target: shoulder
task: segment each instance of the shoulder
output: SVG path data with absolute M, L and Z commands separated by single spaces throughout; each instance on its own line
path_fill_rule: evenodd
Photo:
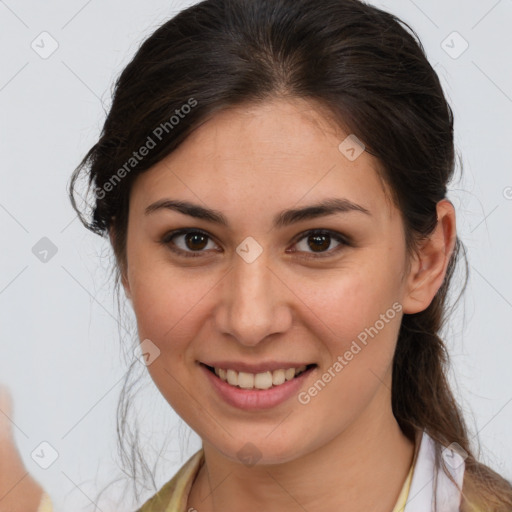
M 186 510 L 186 504 L 191 485 L 203 462 L 205 452 L 201 449 L 191 456 L 172 478 L 153 496 L 146 501 L 136 512 L 179 512 Z

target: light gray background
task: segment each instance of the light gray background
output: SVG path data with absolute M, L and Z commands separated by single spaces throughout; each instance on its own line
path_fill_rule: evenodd
M 0 76 L 1 140 L 0 231 L 0 331 L 1 339 L 0 380 L 13 391 L 15 435 L 27 468 L 51 494 L 58 511 L 90 509 L 96 491 L 120 474 L 116 464 L 115 411 L 125 365 L 119 347 L 117 314 L 108 273 L 110 264 L 108 243 L 86 231 L 78 221 L 67 199 L 66 186 L 71 172 L 98 137 L 114 80 L 144 39 L 164 21 L 190 2 L 115 0 L 65 0 L 44 2 L 0 0 Z M 454 367 L 455 385 L 472 431 L 481 439 L 483 460 L 512 480 L 512 347 L 509 321 L 512 316 L 511 229 L 512 210 L 511 129 L 512 111 L 511 0 L 401 0 L 372 3 L 396 14 L 417 30 L 454 110 L 457 149 L 463 155 L 464 179 L 453 184 L 449 196 L 457 207 L 458 232 L 468 249 L 471 275 L 466 296 L 446 335 Z M 186 430 L 147 376 L 137 403 L 144 428 L 143 445 L 151 456 L 166 439 L 165 461 L 156 475 L 159 488 L 200 445 L 194 433 L 188 446 L 182 439 Z M 56 462 L 45 471 L 34 462 L 30 453 L 45 440 L 60 453 Z M 31 250 L 45 236 L 57 247 L 57 254 L 42 263 Z M 57 50 L 45 60 L 31 48 L 32 41 L 48 50 L 52 44 L 45 31 L 59 44 Z M 107 498 L 98 504 L 104 512 L 112 510 Z M 465 39 L 470 46 L 458 57 Z M 136 505 L 127 500 L 127 511 Z

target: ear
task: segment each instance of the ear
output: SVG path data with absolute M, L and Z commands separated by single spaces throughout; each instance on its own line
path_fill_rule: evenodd
M 129 284 L 127 277 L 126 269 L 124 267 L 118 260 L 117 263 L 120 267 L 120 271 L 121 283 L 124 289 L 126 295 L 129 300 L 131 300 L 131 292 Z M 109 230 L 109 237 L 112 247 L 115 247 L 115 231 L 112 225 Z
M 403 311 L 407 314 L 413 314 L 423 311 L 429 306 L 444 280 L 450 258 L 453 252 L 456 241 L 456 227 L 455 210 L 452 203 L 446 198 L 437 203 L 437 225 L 434 231 L 426 240 L 422 242 L 413 259 L 409 273 L 406 280 L 406 287 L 403 302 Z

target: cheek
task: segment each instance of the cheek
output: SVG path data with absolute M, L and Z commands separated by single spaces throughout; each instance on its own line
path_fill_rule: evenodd
M 183 324 L 179 319 L 186 319 L 187 315 L 186 301 L 177 299 L 176 291 L 164 282 L 149 279 L 135 286 L 132 302 L 137 321 L 138 333 L 141 340 L 148 338 L 162 350 L 171 345 L 176 345 L 176 343 L 168 343 L 169 340 L 178 338 L 180 328 Z
M 162 352 L 176 352 L 184 350 L 189 340 L 193 339 L 201 325 L 206 319 L 207 314 L 205 309 L 218 279 L 214 279 L 212 275 L 191 270 L 181 270 L 171 267 L 168 263 L 148 262 L 143 266 L 139 266 L 131 284 L 132 294 L 132 302 L 137 321 L 138 331 L 140 340 L 148 338 L 156 344 Z
M 309 319 L 311 329 L 316 332 L 320 340 L 333 340 L 327 345 L 333 358 L 349 348 L 353 340 L 359 340 L 364 343 L 365 339 L 373 339 L 379 337 L 384 344 L 395 343 L 400 306 L 398 303 L 399 291 L 392 273 L 381 268 L 377 273 L 360 265 L 359 270 L 345 269 L 341 272 L 326 274 L 312 283 L 308 280 L 297 280 L 298 285 L 293 289 L 303 304 L 301 317 Z
M 326 280 L 313 290 L 304 288 L 301 292 L 301 297 L 305 297 L 303 313 L 308 309 L 309 328 L 321 342 L 328 355 L 322 362 L 322 372 L 300 396 L 300 403 L 305 405 L 304 412 L 313 423 L 322 423 L 323 435 L 328 438 L 337 434 L 340 428 L 348 427 L 365 409 L 379 392 L 387 393 L 387 388 L 391 386 L 389 371 L 391 367 L 402 315 L 397 293 L 385 272 L 379 276 L 368 273 L 348 273 L 342 278 Z
M 191 352 L 191 343 L 205 319 L 204 307 L 205 303 L 201 279 L 189 277 L 185 278 L 176 271 L 170 272 L 168 263 L 166 268 L 148 264 L 143 271 L 139 270 L 132 286 L 132 302 L 137 322 L 138 335 L 141 342 L 148 339 L 158 347 L 159 355 L 147 368 L 152 379 L 164 398 L 178 414 L 189 419 L 200 414 L 200 410 L 194 411 L 198 406 L 198 402 L 189 398 L 188 392 L 194 388 L 194 383 L 190 376 Z

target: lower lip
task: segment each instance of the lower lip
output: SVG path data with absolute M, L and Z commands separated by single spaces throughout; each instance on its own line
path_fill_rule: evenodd
M 218 377 L 217 375 L 209 370 L 202 364 L 200 364 L 202 371 L 205 372 L 208 379 L 221 398 L 230 405 L 237 408 L 247 410 L 262 410 L 274 407 L 284 402 L 293 396 L 297 394 L 307 378 L 316 367 L 309 368 L 298 376 L 280 385 L 264 390 L 252 389 L 248 390 L 232 386 Z

